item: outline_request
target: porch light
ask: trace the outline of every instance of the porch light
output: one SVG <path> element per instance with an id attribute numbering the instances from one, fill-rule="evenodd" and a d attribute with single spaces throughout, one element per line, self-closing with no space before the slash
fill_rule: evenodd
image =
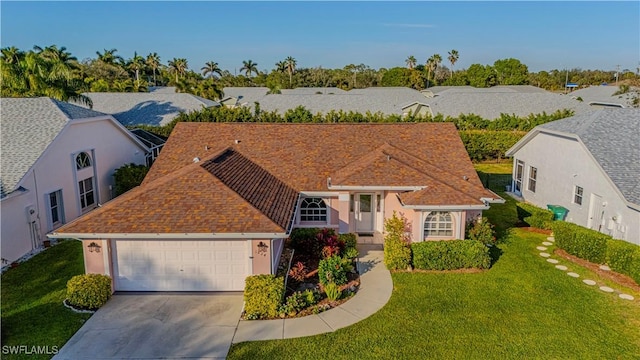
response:
<path id="1" fill-rule="evenodd" d="M 100 253 L 102 247 L 95 242 L 91 242 L 88 246 L 90 252 L 93 253 L 93 252 Z"/>
<path id="2" fill-rule="evenodd" d="M 258 250 L 258 254 L 265 256 L 266 256 L 268 248 L 268 245 L 265 243 L 261 241 L 260 241 L 258 245 L 257 244 Z"/>

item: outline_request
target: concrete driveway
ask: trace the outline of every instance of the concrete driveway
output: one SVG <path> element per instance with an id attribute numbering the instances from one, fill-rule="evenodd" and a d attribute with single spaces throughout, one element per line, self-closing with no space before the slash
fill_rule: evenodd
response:
<path id="1" fill-rule="evenodd" d="M 224 359 L 228 352 L 241 315 L 243 300 L 242 293 L 161 293 L 115 294 L 109 302 L 93 315 L 84 325 L 60 350 L 54 359 L 166 359 L 187 358 Z"/>

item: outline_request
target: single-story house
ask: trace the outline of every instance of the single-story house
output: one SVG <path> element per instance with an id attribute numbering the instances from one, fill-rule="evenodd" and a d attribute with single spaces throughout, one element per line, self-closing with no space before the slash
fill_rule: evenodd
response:
<path id="1" fill-rule="evenodd" d="M 90 211 L 113 197 L 114 170 L 128 163 L 145 164 L 145 156 L 149 149 L 117 121 L 109 115 L 45 97 L 35 98 L 4 98 L 0 99 L 1 133 L 1 169 L 0 173 L 1 247 L 3 265 L 18 259 L 32 250 L 41 247 L 47 233 Z"/>
<path id="2" fill-rule="evenodd" d="M 623 109 L 607 108 L 544 124 L 533 129 L 506 153 L 513 158 L 512 190 L 530 203 L 545 208 L 549 205 L 561 205 L 568 210 L 566 220 L 610 235 L 615 238 L 624 240 L 640 245 L 640 109 Z"/>
<path id="3" fill-rule="evenodd" d="M 413 241 L 422 241 L 465 238 L 465 224 L 481 216 L 490 203 L 503 201 L 500 197 L 483 187 L 454 125 L 449 123 L 362 124 L 182 123 L 178 123 L 142 184 L 87 215 L 50 233 L 50 238 L 77 238 L 84 243 L 86 272 L 112 275 L 115 291 L 235 291 L 243 289 L 245 276 L 275 273 L 284 243 L 293 228 L 308 227 L 332 228 L 341 233 L 357 233 L 359 242 L 382 243 L 385 220 L 396 212 L 407 219 Z"/>
<path id="4" fill-rule="evenodd" d="M 635 107 L 639 104 L 634 104 L 635 99 L 640 98 L 640 89 L 636 87 L 630 87 L 629 91 L 619 95 L 620 89 L 618 86 L 610 85 L 602 85 L 600 86 L 591 86 L 573 91 L 571 92 L 569 96 L 577 100 L 582 101 L 594 108 L 610 107 L 625 108 Z"/>

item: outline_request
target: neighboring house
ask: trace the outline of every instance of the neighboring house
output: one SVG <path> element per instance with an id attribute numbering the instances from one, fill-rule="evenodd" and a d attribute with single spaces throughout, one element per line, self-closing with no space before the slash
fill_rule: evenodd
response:
<path id="1" fill-rule="evenodd" d="M 544 208 L 549 204 L 562 206 L 569 209 L 566 220 L 636 244 L 640 245 L 640 109 L 603 109 L 541 125 L 533 129 L 506 153 L 514 158 L 512 189 L 525 200 Z"/>
<path id="2" fill-rule="evenodd" d="M 214 291 L 222 290 L 235 291 L 243 289 L 245 277 L 252 274 L 268 274 L 276 272 L 284 241 L 295 227 L 329 227 L 341 233 L 357 233 L 359 242 L 382 243 L 385 220 L 396 212 L 408 220 L 413 241 L 465 238 L 465 225 L 480 216 L 490 203 L 503 200 L 483 187 L 454 125 L 450 123 L 363 124 L 304 124 L 188 123 L 177 124 L 162 152 L 142 184 L 93 212 L 49 234 L 50 238 L 76 238 L 84 241 L 86 272 L 110 274 L 113 278 L 115 290 Z"/>
<path id="3" fill-rule="evenodd" d="M 84 94 L 92 100 L 93 104 L 92 109 L 103 113 L 110 114 L 125 126 L 147 125 L 156 126 L 161 126 L 169 123 L 181 113 L 201 110 L 205 108 L 221 106 L 217 102 L 193 95 L 185 93 L 177 93 L 169 91 L 165 89 L 157 89 L 152 92 L 146 93 L 118 93 L 114 92 L 102 93 L 93 92 Z"/>
<path id="4" fill-rule="evenodd" d="M 112 198 L 113 174 L 115 169 L 129 163 L 144 164 L 147 148 L 116 120 L 112 116 L 45 97 L 37 98 L 2 98 L 0 104 L 1 126 L 1 243 L 2 259 L 9 262 L 16 260 L 33 249 L 40 247 L 47 233 L 93 209 Z"/>
<path id="5" fill-rule="evenodd" d="M 268 87 L 224 87 L 223 90 L 224 98 L 220 101 L 222 105 L 231 108 L 242 106 L 253 107 L 255 102 L 260 102 L 263 97 L 270 91 Z"/>
<path id="6" fill-rule="evenodd" d="M 613 95 L 620 91 L 620 87 L 609 85 L 603 86 L 593 86 L 573 91 L 568 96 L 580 101 L 580 100 L 594 108 L 612 107 L 625 108 L 637 107 L 639 104 L 633 102 L 640 97 L 640 93 L 638 88 L 630 88 L 628 93 Z"/>

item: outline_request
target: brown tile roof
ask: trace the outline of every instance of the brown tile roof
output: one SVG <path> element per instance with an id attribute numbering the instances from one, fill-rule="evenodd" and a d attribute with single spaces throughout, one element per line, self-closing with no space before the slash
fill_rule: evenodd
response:
<path id="1" fill-rule="evenodd" d="M 293 221 L 293 217 L 299 194 L 292 188 L 235 150 L 229 148 L 214 158 L 203 163 L 202 167 L 218 178 L 229 188 L 234 191 L 253 206 L 264 214 L 283 229 L 288 229 Z"/>
<path id="2" fill-rule="evenodd" d="M 278 223 L 252 205 L 206 169 L 207 161 L 188 165 L 169 175 L 135 188 L 72 222 L 57 229 L 54 233 L 99 233 L 112 234 L 161 233 L 283 233 L 287 230 L 281 217 L 277 218 Z M 289 200 L 290 193 L 284 198 Z"/>
<path id="3" fill-rule="evenodd" d="M 424 186 L 423 190 L 401 194 L 401 200 L 408 205 L 478 205 L 482 197 L 499 198 L 493 193 L 484 189 L 454 125 L 449 123 L 375 124 L 271 124 L 249 123 L 178 123 L 142 185 L 56 231 L 61 233 L 282 233 L 288 229 L 299 191 L 328 191 L 327 180 L 331 176 L 333 185 Z M 198 164 L 193 163 L 194 158 L 204 159 Z"/>

